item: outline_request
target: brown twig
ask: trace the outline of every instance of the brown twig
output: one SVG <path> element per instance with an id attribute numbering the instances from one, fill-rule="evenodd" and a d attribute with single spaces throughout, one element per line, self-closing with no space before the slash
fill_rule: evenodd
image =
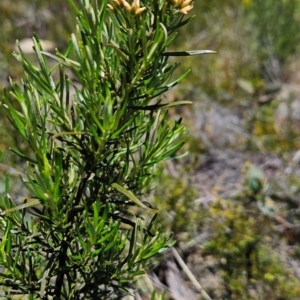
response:
<path id="1" fill-rule="evenodd" d="M 173 247 L 171 250 L 174 257 L 181 267 L 189 279 L 200 293 L 202 297 L 206 300 L 212 300 L 208 294 L 206 292 L 201 285 L 196 279 L 195 277 L 191 272 L 175 248 Z"/>

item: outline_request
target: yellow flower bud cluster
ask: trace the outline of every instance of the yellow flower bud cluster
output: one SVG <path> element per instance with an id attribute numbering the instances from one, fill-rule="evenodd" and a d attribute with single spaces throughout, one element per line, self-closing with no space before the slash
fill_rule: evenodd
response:
<path id="1" fill-rule="evenodd" d="M 133 0 L 131 5 L 125 0 L 112 0 L 116 5 L 122 8 L 124 8 L 129 12 L 134 15 L 139 15 L 146 10 L 146 7 L 140 7 L 140 0 Z"/>
<path id="2" fill-rule="evenodd" d="M 178 7 L 180 13 L 182 14 L 186 14 L 190 12 L 193 8 L 193 0 L 170 0 L 170 3 L 176 7 Z"/>

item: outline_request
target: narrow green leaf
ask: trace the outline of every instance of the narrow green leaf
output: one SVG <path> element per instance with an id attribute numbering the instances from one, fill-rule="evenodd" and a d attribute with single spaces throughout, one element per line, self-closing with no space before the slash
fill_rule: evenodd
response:
<path id="1" fill-rule="evenodd" d="M 153 111 L 157 110 L 164 109 L 181 105 L 190 104 L 194 103 L 190 101 L 175 101 L 175 102 L 163 104 L 157 104 L 145 106 L 127 106 L 131 109 L 138 110 L 146 110 Z"/>
<path id="2" fill-rule="evenodd" d="M 109 232 L 103 237 L 97 241 L 97 244 L 100 244 L 106 241 L 107 240 L 116 233 L 119 227 L 117 223 L 113 228 L 110 228 Z"/>
<path id="3" fill-rule="evenodd" d="M 140 201 L 132 192 L 128 190 L 116 183 L 114 183 L 111 185 L 121 193 L 127 197 L 136 204 L 141 207 L 146 209 L 150 209 Z"/>
<path id="4" fill-rule="evenodd" d="M 113 241 L 106 246 L 103 251 L 104 251 L 104 252 L 109 250 L 113 247 L 117 245 L 119 243 L 118 239 L 117 241 L 115 240 Z"/>
<path id="5" fill-rule="evenodd" d="M 26 161 L 30 162 L 34 164 L 37 164 L 37 161 L 23 154 L 16 149 L 10 148 L 9 149 L 9 150 L 16 154 L 20 157 Z"/>
<path id="6" fill-rule="evenodd" d="M 35 200 L 30 201 L 32 202 L 25 203 L 21 205 L 16 206 L 12 208 L 7 209 L 4 211 L 0 212 L 0 216 L 2 216 L 12 212 L 17 211 L 22 209 L 31 207 L 39 205 L 41 203 L 39 199 L 35 199 Z"/>
<path id="7" fill-rule="evenodd" d="M 217 52 L 210 50 L 191 50 L 189 51 L 170 52 L 165 52 L 161 55 L 166 56 L 192 56 L 196 55 L 211 54 L 216 54 Z"/>

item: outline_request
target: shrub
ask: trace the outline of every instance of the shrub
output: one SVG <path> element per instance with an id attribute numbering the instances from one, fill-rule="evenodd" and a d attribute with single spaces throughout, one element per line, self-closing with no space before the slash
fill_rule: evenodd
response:
<path id="1" fill-rule="evenodd" d="M 151 204 L 144 201 L 145 197 L 160 174 L 158 163 L 173 156 L 184 143 L 186 133 L 180 119 L 170 122 L 168 118 L 168 107 L 185 104 L 186 100 L 163 104 L 161 96 L 186 76 L 188 72 L 174 81 L 169 80 L 178 64 L 168 64 L 169 56 L 200 54 L 204 52 L 165 52 L 176 36 L 175 31 L 190 21 L 184 17 L 192 8 L 192 3 L 172 0 L 144 1 L 134 0 L 131 4 L 124 0 L 104 1 L 68 1 L 77 18 L 77 34 L 73 34 L 65 52 L 56 51 L 56 55 L 44 51 L 37 35 L 33 37 L 34 49 L 39 62 L 38 66 L 32 65 L 19 45 L 20 54 L 15 54 L 26 72 L 21 87 L 11 80 L 11 91 L 5 91 L 1 109 L 19 133 L 21 139 L 27 143 L 32 155 L 12 150 L 27 163 L 27 171 L 22 180 L 28 191 L 23 204 L 17 205 L 9 194 L 9 176 L 6 177 L 5 194 L 0 198 L 1 222 L 0 264 L 3 268 L 1 282 L 5 296 L 26 295 L 33 299 L 39 298 L 46 299 L 89 299 L 120 298 L 134 277 L 144 273 L 148 260 L 172 246 L 171 236 L 162 233 L 162 229 L 154 227 L 155 214 L 150 222 L 143 221 L 143 211 L 151 209 Z M 12 101 L 18 101 L 18 109 L 13 108 Z"/>

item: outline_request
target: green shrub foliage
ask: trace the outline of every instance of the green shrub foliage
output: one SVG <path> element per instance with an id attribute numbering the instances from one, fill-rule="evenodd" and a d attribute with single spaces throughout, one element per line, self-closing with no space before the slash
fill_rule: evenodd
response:
<path id="1" fill-rule="evenodd" d="M 27 295 L 32 299 L 90 299 L 119 298 L 134 276 L 144 273 L 147 261 L 172 245 L 171 236 L 162 234 L 161 229 L 153 229 L 155 217 L 147 224 L 140 216 L 142 210 L 151 210 L 151 204 L 144 201 L 153 181 L 161 174 L 157 163 L 172 157 L 185 141 L 186 134 L 180 119 L 170 122 L 168 118 L 168 107 L 185 104 L 186 101 L 164 103 L 161 96 L 186 76 L 188 72 L 174 81 L 169 80 L 178 64 L 168 64 L 169 56 L 202 54 L 202 51 L 182 52 L 166 52 L 176 36 L 175 31 L 190 21 L 184 17 L 192 8 L 192 1 L 161 0 L 157 1 L 135 0 L 130 3 L 124 0 L 103 1 L 91 0 L 70 1 L 68 2 L 77 18 L 77 33 L 73 34 L 65 52 L 58 51 L 54 54 L 44 51 L 37 35 L 33 37 L 34 48 L 39 64 L 33 66 L 19 45 L 19 54 L 14 54 L 24 68 L 25 77 L 20 86 L 12 81 L 10 91 L 5 91 L 1 109 L 17 130 L 21 139 L 27 143 L 32 155 L 11 149 L 27 163 L 27 170 L 22 180 L 28 191 L 23 204 L 17 206 L 9 194 L 9 177 L 7 177 L 5 194 L 0 198 L 1 222 L 0 264 L 2 268 L 1 279 L 5 296 Z M 11 104 L 18 101 L 18 110 Z"/>

